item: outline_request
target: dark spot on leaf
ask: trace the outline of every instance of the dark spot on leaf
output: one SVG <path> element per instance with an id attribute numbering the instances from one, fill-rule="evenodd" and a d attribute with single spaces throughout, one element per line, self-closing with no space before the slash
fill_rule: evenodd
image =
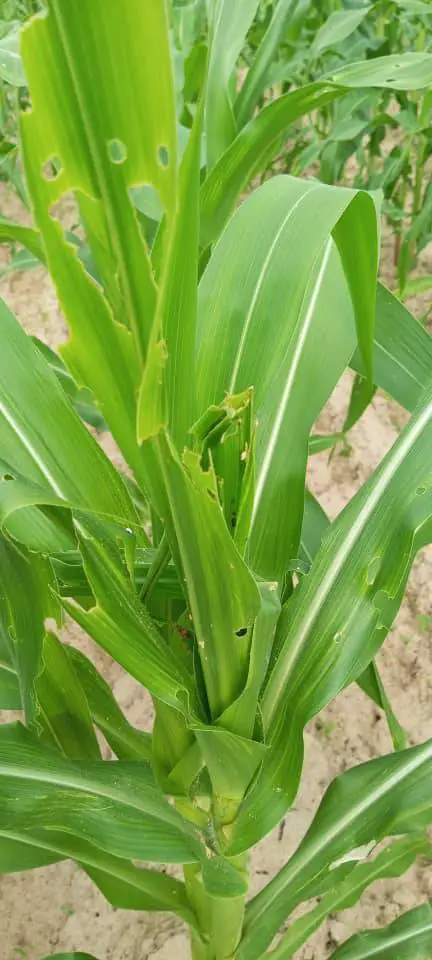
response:
<path id="1" fill-rule="evenodd" d="M 244 637 L 247 633 L 247 627 L 243 627 L 236 631 L 236 636 L 240 637 Z"/>

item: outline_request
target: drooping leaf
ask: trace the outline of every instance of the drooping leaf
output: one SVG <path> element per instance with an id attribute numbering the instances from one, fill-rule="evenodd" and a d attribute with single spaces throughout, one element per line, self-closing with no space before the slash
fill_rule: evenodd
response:
<path id="1" fill-rule="evenodd" d="M 375 662 L 373 660 L 356 681 L 365 694 L 371 698 L 375 704 L 384 711 L 395 749 L 404 749 L 406 745 L 406 735 L 395 715 Z M 301 552 L 309 567 L 319 550 L 325 535 L 329 533 L 330 521 L 317 500 L 310 492 L 306 490 L 305 507 L 301 538 Z"/>
<path id="2" fill-rule="evenodd" d="M 260 776 L 244 802 L 235 829 L 230 852 L 239 852 L 263 835 L 282 817 L 297 792 L 303 756 L 302 732 L 304 725 L 340 691 L 357 679 L 373 658 L 387 635 L 401 602 L 410 568 L 417 549 L 430 541 L 432 530 L 431 448 L 432 425 L 432 394 L 429 388 L 411 420 L 372 478 L 364 485 L 332 525 L 324 540 L 308 574 L 285 606 L 278 624 L 272 669 L 263 695 L 262 706 L 269 750 Z M 268 780 L 273 782 L 274 790 L 269 803 Z"/>
<path id="3" fill-rule="evenodd" d="M 3 835 L 0 828 L 0 873 L 4 874 L 28 870 L 35 869 L 55 863 L 64 858 L 61 855 L 52 850 L 30 844 L 24 840 L 12 838 L 6 835 Z"/>
<path id="4" fill-rule="evenodd" d="M 67 655 L 71 661 L 85 693 L 89 709 L 94 723 L 102 733 L 116 755 L 120 759 L 150 760 L 152 753 L 152 740 L 151 735 L 135 728 L 127 720 L 117 703 L 109 685 L 96 669 L 91 661 L 79 650 L 71 646 L 65 646 Z"/>
<path id="5" fill-rule="evenodd" d="M 290 609 L 290 637 L 297 637 L 294 645 L 285 637 L 277 668 L 267 685 L 264 703 L 274 718 L 277 707 L 274 698 L 279 696 L 290 673 L 290 698 L 294 695 L 292 668 L 296 664 L 303 675 L 303 644 L 307 633 L 309 639 L 308 650 L 310 656 L 311 650 L 309 630 L 314 630 L 332 591 L 335 587 L 340 605 L 344 591 L 352 594 L 348 581 L 357 570 L 357 601 L 363 617 L 357 616 L 357 629 L 362 633 L 366 624 L 361 620 L 366 613 L 378 634 L 391 626 L 391 613 L 397 608 L 414 550 L 429 533 L 428 523 L 432 508 L 430 481 L 431 464 L 428 441 L 432 430 L 432 392 L 428 389 L 416 413 L 374 475 L 361 489 L 333 525 L 313 564 L 313 573 L 299 590 L 292 606 L 308 610 L 304 624 L 305 632 L 298 630 L 300 622 Z M 333 636 L 324 641 L 326 647 L 333 639 L 332 651 L 337 661 L 353 657 L 355 646 L 352 624 L 353 608 L 350 609 L 350 643 L 344 643 L 344 625 L 339 616 L 332 593 L 332 614 L 328 611 Z M 389 525 L 389 515 L 394 515 L 396 502 L 401 502 L 409 528 L 396 519 Z M 315 594 L 315 582 L 320 582 L 321 586 L 313 604 L 305 601 Z M 362 557 L 362 539 L 367 531 L 367 540 Z M 336 676 L 333 670 L 329 682 L 336 683 Z M 285 629 L 282 617 L 280 624 L 281 636 Z M 398 555 L 394 556 L 396 541 L 399 545 Z M 362 654 L 368 658 L 368 651 L 364 648 Z M 323 620 L 319 634 L 323 637 Z"/>
<path id="6" fill-rule="evenodd" d="M 432 903 L 427 903 L 404 914 L 384 929 L 359 933 L 342 945 L 332 956 L 338 960 L 399 960 L 426 960 L 430 957 L 432 946 Z"/>
<path id="7" fill-rule="evenodd" d="M 132 762 L 73 761 L 39 745 L 19 723 L 0 727 L 0 794 L 1 798 L 0 829 L 11 832 L 36 828 L 57 829 L 59 824 L 74 836 L 90 842 L 113 856 L 158 862 L 193 862 L 200 858 L 201 847 L 192 827 L 170 805 L 156 785 L 149 765 L 142 761 Z"/>
<path id="8" fill-rule="evenodd" d="M 47 487 L 25 480 L 19 476 L 17 466 L 22 458 L 24 470 L 28 463 L 26 448 L 17 449 L 15 437 L 8 429 L 7 423 L 3 422 L 0 426 L 0 432 L 9 447 L 7 451 L 8 456 L 12 453 L 11 461 L 4 461 L 0 468 L 2 475 L 0 482 L 0 525 L 2 532 L 32 552 L 45 555 L 55 552 L 73 550 L 77 544 L 70 510 L 73 505 L 53 493 Z M 30 470 L 34 466 L 30 460 Z"/>
<path id="9" fill-rule="evenodd" d="M 276 948 L 270 952 L 271 960 L 288 960 L 312 935 L 331 914 L 353 907 L 371 884 L 385 877 L 399 877 L 413 864 L 418 857 L 430 854 L 431 850 L 430 845 L 425 838 L 404 837 L 399 840 L 395 840 L 374 858 L 358 863 L 350 873 L 323 896 L 317 906 L 302 917 L 292 923 Z"/>
<path id="10" fill-rule="evenodd" d="M 354 861 L 344 860 L 348 854 L 369 843 L 408 832 L 415 833 L 424 830 L 432 818 L 432 795 L 430 789 L 432 769 L 432 740 L 426 744 L 373 760 L 355 767 L 335 779 L 326 792 L 310 828 L 291 859 L 264 889 L 250 903 L 247 910 L 244 936 L 238 952 L 239 960 L 257 960 L 270 943 L 280 926 L 298 903 L 321 893 L 336 883 L 338 869 L 342 876 L 353 868 Z"/>
<path id="11" fill-rule="evenodd" d="M 256 479 L 248 554 L 252 566 L 263 578 L 280 580 L 290 559 L 297 556 L 302 518 L 308 437 L 313 424 L 345 367 L 355 328 L 347 322 L 349 299 L 337 253 L 332 246 L 331 235 L 334 231 L 350 287 L 357 319 L 357 328 L 364 355 L 371 356 L 375 291 L 376 255 L 376 223 L 373 203 L 368 195 L 278 176 L 261 187 L 237 211 L 214 252 L 200 283 L 197 374 L 199 412 L 229 395 L 254 386 L 254 410 L 258 423 L 256 441 Z M 322 361 L 317 368 L 316 351 L 320 351 Z M 274 325 L 269 331 L 269 317 Z"/>
<path id="12" fill-rule="evenodd" d="M 51 369 L 2 301 L 0 307 L 0 326 L 2 341 L 0 375 L 0 448 L 10 467 L 46 489 L 61 501 L 72 502 L 79 509 L 102 513 L 128 524 L 135 524 L 136 516 L 125 486 L 114 468 L 74 412 Z M 45 426 L 41 432 L 40 423 Z"/>
<path id="13" fill-rule="evenodd" d="M 20 840 L 10 839 L 13 833 L 0 828 L 0 866 L 2 866 L 1 853 L 4 848 L 4 862 L 11 872 L 20 869 L 19 859 L 16 866 L 9 858 L 8 849 L 12 858 L 15 849 L 23 864 L 23 868 L 31 869 L 59 859 L 73 859 L 85 870 L 109 902 L 116 908 L 152 911 L 169 910 L 179 916 L 192 926 L 196 926 L 196 920 L 186 896 L 183 884 L 161 872 L 147 869 L 105 852 L 97 846 L 68 832 L 43 829 L 28 829 L 23 823 L 23 829 L 19 831 Z"/>
<path id="14" fill-rule="evenodd" d="M 390 877 L 399 877 L 414 863 L 417 858 L 431 853 L 431 846 L 423 836 L 418 839 L 412 837 L 394 841 L 373 859 L 358 863 L 348 876 L 322 897 L 318 905 L 304 916 L 291 924 L 288 931 L 282 938 L 276 949 L 270 952 L 271 960 L 288 960 L 312 935 L 321 925 L 329 915 L 354 906 L 366 889 L 379 879 Z"/>
<path id="15" fill-rule="evenodd" d="M 386 88 L 397 90 L 418 90 L 430 87 L 432 82 L 432 56 L 428 53 L 405 53 L 373 58 L 374 59 L 345 65 L 327 77 L 336 83 L 349 87 L 359 87 L 364 86 Z"/>

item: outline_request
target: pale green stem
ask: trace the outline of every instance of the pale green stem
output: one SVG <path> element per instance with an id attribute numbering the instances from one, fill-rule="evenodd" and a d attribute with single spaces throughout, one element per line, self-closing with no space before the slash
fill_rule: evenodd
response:
<path id="1" fill-rule="evenodd" d="M 192 929 L 191 934 L 191 952 L 192 960 L 235 960 L 237 947 L 240 941 L 244 918 L 246 897 L 228 898 L 222 898 L 210 897 L 204 889 L 199 865 L 189 865 L 184 867 L 184 874 L 187 891 L 198 918 L 202 936 Z M 246 857 L 244 855 L 231 861 L 243 871 L 246 867 Z"/>

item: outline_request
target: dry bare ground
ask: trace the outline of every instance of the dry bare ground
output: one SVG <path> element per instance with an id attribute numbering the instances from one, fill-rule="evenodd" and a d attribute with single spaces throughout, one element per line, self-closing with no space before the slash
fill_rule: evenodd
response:
<path id="1" fill-rule="evenodd" d="M 187 938 L 180 924 L 166 915 L 138 914 L 121 910 L 113 911 L 83 872 L 70 862 L 27 873 L 0 877 L 0 960 L 36 960 L 59 951 L 85 950 L 104 960 L 188 960 Z M 254 890 L 263 885 L 287 859 L 306 829 L 329 781 L 340 771 L 392 748 L 383 717 L 357 688 L 350 688 L 312 723 L 306 733 L 306 762 L 300 795 L 281 828 L 265 839 L 253 853 Z M 413 744 L 432 736 L 432 625 L 432 597 L 430 586 L 432 575 L 432 550 L 422 552 L 415 565 L 403 607 L 380 656 L 379 665 L 395 711 Z M 310 465 L 310 484 L 333 519 L 375 467 L 395 439 L 404 420 L 404 412 L 388 399 L 378 395 L 351 435 L 352 453 L 348 458 L 337 452 L 330 463 L 326 454 L 314 457 Z M 414 868 L 400 880 L 382 880 L 371 891 L 363 897 L 359 906 L 331 917 L 308 946 L 296 955 L 297 960 L 324 960 L 351 934 L 363 926 L 375 927 L 391 921 L 397 914 L 432 895 L 432 879 L 423 868 Z M 0 293 L 27 330 L 55 346 L 66 337 L 65 327 L 47 274 L 42 268 L 6 277 L 0 284 Z M 66 628 L 67 640 L 83 646 L 111 683 L 117 697 L 133 723 L 145 727 L 151 716 L 151 706 L 133 681 L 73 627 Z M 336 390 L 319 421 L 319 429 L 328 433 L 341 426 L 349 392 L 349 375 Z M 392 285 L 391 248 L 384 245 L 382 275 Z M 13 216 L 14 203 L 4 192 L 0 194 L 0 211 Z M 432 251 L 424 252 L 419 270 L 432 274 Z M 409 305 L 422 315 L 425 298 Z M 8 252 L 0 247 L 0 265 L 7 262 Z M 106 450 L 113 451 L 108 438 L 101 438 Z"/>

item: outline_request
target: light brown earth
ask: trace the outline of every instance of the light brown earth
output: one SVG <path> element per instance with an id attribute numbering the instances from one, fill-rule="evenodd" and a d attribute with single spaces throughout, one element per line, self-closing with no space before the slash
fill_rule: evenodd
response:
<path id="1" fill-rule="evenodd" d="M 84 874 L 75 866 L 67 863 L 24 874 L 8 875 L 0 879 L 0 960 L 41 960 L 45 955 L 62 951 L 85 950 L 104 960 L 188 960 L 187 938 L 181 926 L 167 916 L 112 910 Z M 350 688 L 310 725 L 306 734 L 306 760 L 301 791 L 283 829 L 264 839 L 252 856 L 255 890 L 282 865 L 303 834 L 329 781 L 340 771 L 392 748 L 383 717 L 357 688 Z M 424 551 L 415 564 L 405 601 L 378 662 L 397 716 L 408 732 L 411 744 L 432 737 L 432 620 L 426 621 L 432 613 L 432 551 Z M 325 453 L 313 458 L 310 468 L 311 484 L 330 515 L 334 518 L 393 443 L 404 420 L 404 413 L 393 403 L 379 395 L 351 434 L 352 454 L 348 458 L 337 452 L 330 463 Z M 412 906 L 432 896 L 432 872 L 418 866 L 401 879 L 378 882 L 357 907 L 330 918 L 310 944 L 296 955 L 297 960 L 325 960 L 343 940 L 362 927 L 382 925 Z M 50 282 L 42 268 L 8 277 L 0 281 L 0 292 L 27 330 L 54 345 L 65 338 L 65 329 Z M 150 707 L 132 680 L 72 628 L 68 628 L 68 639 L 84 645 L 112 684 L 115 694 L 133 722 L 145 726 L 150 716 Z M 323 432 L 336 430 L 342 421 L 349 390 L 349 376 L 337 388 L 318 424 Z M 390 239 L 385 240 L 381 272 L 390 286 L 392 279 Z M 424 252 L 419 265 L 420 272 L 432 273 L 432 250 Z M 12 215 L 10 199 L 0 192 L 0 213 Z M 421 316 L 425 310 L 425 297 L 409 305 Z M 0 264 L 7 262 L 7 251 L 0 247 Z"/>

